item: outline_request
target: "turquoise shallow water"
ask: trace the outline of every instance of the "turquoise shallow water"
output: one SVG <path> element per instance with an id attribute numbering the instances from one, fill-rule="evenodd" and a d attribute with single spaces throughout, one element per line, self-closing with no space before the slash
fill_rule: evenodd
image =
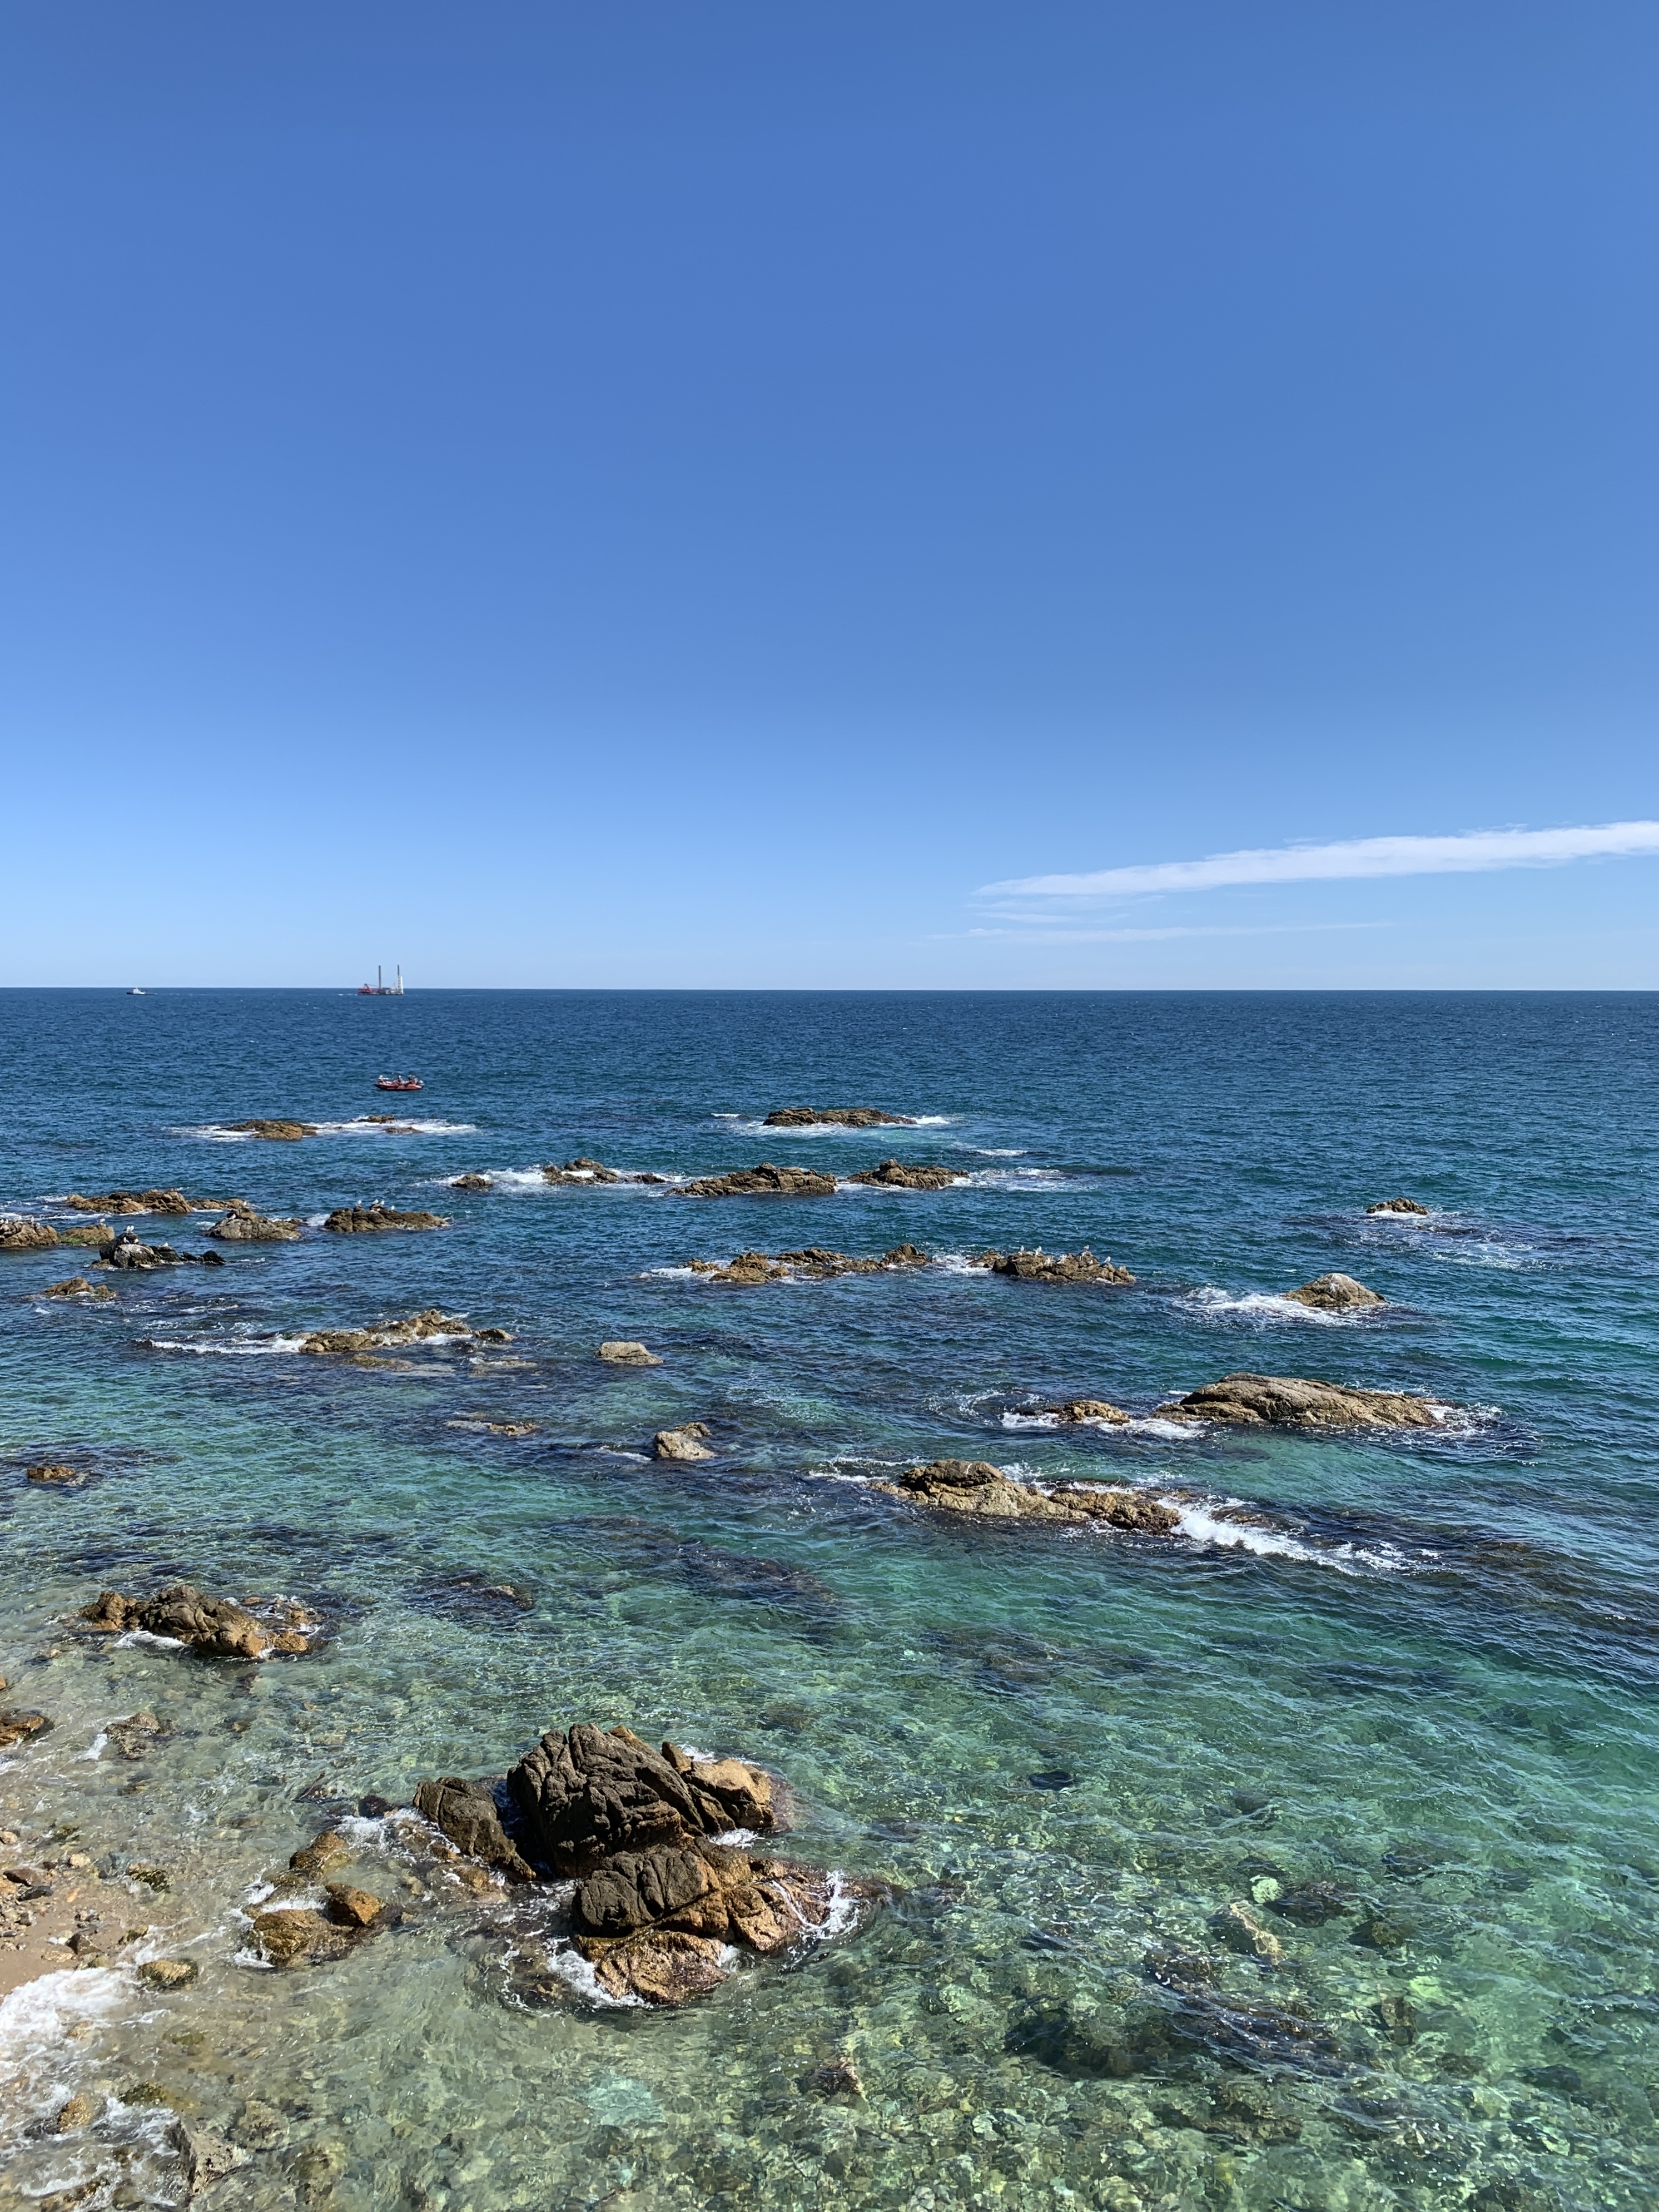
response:
<path id="1" fill-rule="evenodd" d="M 0 1255 L 0 1672 L 55 1728 L 0 1771 L 0 1812 L 31 1847 L 57 1822 L 106 1871 L 161 1861 L 173 1887 L 120 1893 L 199 1980 L 160 1998 L 123 1969 L 70 1973 L 0 2012 L 13 2085 L 0 2149 L 23 2200 L 86 2185 L 86 2204 L 173 2201 L 170 2112 L 243 2136 L 253 2156 L 222 2189 L 249 2206 L 1082 2205 L 1626 2207 L 1659 2195 L 1654 1711 L 1655 1000 L 1644 997 L 819 995 L 0 994 L 1 1205 L 59 1219 L 64 1193 L 167 1183 L 303 1217 L 375 1196 L 451 1213 L 444 1232 L 227 1249 L 226 1267 L 117 1279 L 112 1303 L 41 1301 L 81 1254 Z M 544 1728 L 586 1717 L 764 1759 L 800 1793 L 799 1854 L 894 1887 L 870 1925 L 670 2014 L 594 2008 L 562 1984 L 526 2004 L 536 1943 L 500 1906 L 431 1882 L 383 1826 L 355 1830 L 372 1884 L 420 1880 L 402 1927 L 338 1964 L 276 1976 L 244 1962 L 248 1886 L 365 1791 L 405 1799 L 422 1773 L 500 1771 Z M 227 1593 L 284 1589 L 323 1607 L 331 1635 L 315 1656 L 245 1670 L 65 1636 L 63 1617 L 106 1585 L 137 1591 L 178 1573 Z M 897 1465 L 945 1455 L 1147 1485 L 1182 1508 L 1175 1540 L 941 1523 L 867 1487 Z M 1170 1431 L 1158 1402 L 1238 1367 L 1425 1392 L 1458 1410 L 1438 1431 L 1374 1439 Z M 961 1169 L 951 1190 L 696 1203 L 658 1188 L 550 1188 L 535 1166 L 578 1154 L 675 1176 L 772 1160 L 851 1171 L 890 1154 Z M 418 1349 L 378 1368 L 298 1357 L 295 1334 L 437 1305 L 514 1333 L 507 1350 Z M 936 1257 L 919 1273 L 732 1290 L 698 1282 L 685 1261 L 817 1243 L 866 1254 L 910 1239 Z M 1133 1290 L 1020 1285 L 967 1266 L 986 1246 L 1088 1244 L 1133 1269 Z M 426 1078 L 410 1134 L 335 1127 L 295 1146 L 225 1141 L 213 1128 L 257 1114 L 339 1124 L 386 1108 L 373 1076 L 410 1066 Z M 796 1103 L 873 1104 L 929 1118 L 914 1130 L 761 1134 L 758 1115 Z M 1388 1297 L 1376 1316 L 1325 1319 L 1273 1294 L 1339 1267 Z M 1044 1401 L 1082 1394 L 1127 1407 L 1128 1429 L 1062 1432 L 1032 1422 Z M 172 1731 L 145 1759 L 88 1756 L 106 1722 L 146 1706 Z M 643 1455 L 654 1429 L 707 1419 L 717 1457 L 671 1468 Z M 1275 1962 L 1228 1951 L 1207 1923 L 1241 1902 L 1279 1940 Z M 1274 1901 L 1322 1880 L 1342 1907 L 1318 1925 L 1274 1914 Z M 85 1489 L 43 1492 L 22 1472 L 42 1458 L 91 1468 Z M 102 2116 L 73 2140 L 40 2129 L 75 2087 Z M 595 1345 L 643 1337 L 660 1369 L 604 1367 Z M 813 2070 L 845 2056 L 863 2097 L 814 2094 Z M 1400 1191 L 1434 1209 L 1425 1225 L 1365 1217 Z M 198 1249 L 206 1217 L 149 1229 Z M 467 1169 L 498 1177 L 489 1194 L 441 1188 Z"/>

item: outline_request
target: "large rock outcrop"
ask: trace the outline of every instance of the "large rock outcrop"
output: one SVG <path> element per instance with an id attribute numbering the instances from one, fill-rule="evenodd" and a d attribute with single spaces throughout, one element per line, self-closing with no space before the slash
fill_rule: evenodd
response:
<path id="1" fill-rule="evenodd" d="M 764 1117 L 763 1127 L 797 1127 L 823 1126 L 860 1129 L 881 1126 L 915 1126 L 915 1117 L 896 1115 L 869 1107 L 823 1109 L 806 1107 L 793 1107 L 772 1111 Z"/>
<path id="2" fill-rule="evenodd" d="M 300 1349 L 306 1354 L 355 1356 L 410 1345 L 431 1339 L 497 1345 L 512 1342 L 510 1333 L 495 1328 L 475 1331 L 461 1317 L 446 1315 L 441 1309 L 422 1310 L 404 1320 L 377 1323 L 365 1328 L 313 1332 L 303 1337 Z"/>
<path id="3" fill-rule="evenodd" d="M 584 1157 L 579 1157 L 562 1164 L 545 1164 L 541 1171 L 545 1181 L 551 1183 L 614 1184 L 627 1180 L 621 1173 L 596 1160 Z"/>
<path id="4" fill-rule="evenodd" d="M 566 1732 L 550 1731 L 507 1773 L 507 1785 L 533 1854 L 559 1875 L 583 1875 L 619 1852 L 638 1853 L 685 1845 L 738 1829 L 769 1833 L 778 1824 L 771 1778 L 762 1769 L 737 1759 L 696 1760 L 671 1743 L 656 1751 L 625 1727 L 605 1731 L 580 1723 Z"/>
<path id="5" fill-rule="evenodd" d="M 185 1217 L 193 1211 L 210 1210 L 210 1202 L 191 1203 L 180 1190 L 152 1188 L 142 1191 L 119 1190 L 91 1196 L 72 1192 L 61 1203 L 73 1211 L 102 1214 L 136 1215 L 154 1213 Z"/>
<path id="6" fill-rule="evenodd" d="M 420 1782 L 415 1794 L 415 1809 L 435 1825 L 462 1853 L 501 1872 L 510 1882 L 520 1883 L 535 1881 L 535 1872 L 506 1833 L 495 1797 L 495 1784 L 489 1777 L 474 1780 L 449 1777 Z"/>
<path id="7" fill-rule="evenodd" d="M 49 1224 L 27 1217 L 11 1216 L 0 1218 L 0 1250 L 19 1252 L 56 1249 L 59 1240 L 57 1232 Z"/>
<path id="8" fill-rule="evenodd" d="M 1079 1398 L 1048 1407 L 1044 1411 L 1064 1423 L 1070 1424 L 1119 1425 L 1127 1423 L 1131 1417 L 1126 1411 L 1108 1401 L 1092 1398 Z"/>
<path id="9" fill-rule="evenodd" d="M 708 1425 L 699 1421 L 692 1421 L 673 1429 L 665 1429 L 656 1433 L 652 1440 L 651 1456 L 657 1461 L 689 1462 L 706 1460 L 714 1455 L 705 1441 L 712 1433 Z"/>
<path id="10" fill-rule="evenodd" d="M 318 1133 L 317 1125 L 282 1119 L 258 1118 L 223 1125 L 231 1132 L 250 1135 L 267 1141 L 296 1141 Z"/>
<path id="11" fill-rule="evenodd" d="M 618 1854 L 578 1887 L 574 1908 L 576 1948 L 592 1963 L 597 1981 L 610 1995 L 659 2003 L 680 2002 L 725 1979 L 721 1946 L 739 1943 L 765 1957 L 823 1928 L 833 1905 L 833 1885 L 821 1870 L 784 1860 L 700 1843 L 689 1848 Z"/>
<path id="12" fill-rule="evenodd" d="M 380 1231 L 436 1230 L 450 1225 L 448 1218 L 424 1211 L 400 1211 L 377 1202 L 367 1207 L 355 1206 L 338 1208 L 329 1213 L 322 1224 L 325 1230 L 337 1233 L 366 1233 Z"/>
<path id="13" fill-rule="evenodd" d="M 222 1255 L 214 1251 L 198 1254 L 179 1251 L 167 1243 L 144 1244 L 130 1228 L 99 1247 L 101 1263 L 116 1270 L 144 1272 L 158 1267 L 185 1264 L 198 1264 L 218 1267 L 224 1264 Z"/>
<path id="14" fill-rule="evenodd" d="M 1316 1310 L 1343 1311 L 1379 1307 L 1386 1303 L 1383 1297 L 1348 1274 L 1331 1271 L 1283 1294 L 1287 1299 Z"/>
<path id="15" fill-rule="evenodd" d="M 1140 1491 L 1064 1482 L 1042 1491 L 1014 1481 L 989 1462 L 945 1460 L 908 1468 L 896 1483 L 878 1483 L 870 1486 L 909 1501 L 954 1512 L 998 1520 L 1069 1523 L 1101 1522 L 1137 1532 L 1166 1534 L 1179 1524 L 1175 1510 Z"/>
<path id="16" fill-rule="evenodd" d="M 210 1226 L 206 1232 L 210 1237 L 223 1241 L 258 1243 L 298 1240 L 303 1227 L 299 1219 L 264 1217 L 245 1201 L 233 1201 L 220 1219 Z"/>
<path id="17" fill-rule="evenodd" d="M 1132 1285 L 1135 1279 L 1132 1273 L 1109 1259 L 1097 1260 L 1088 1247 L 1075 1254 L 1048 1254 L 1040 1248 L 1005 1253 L 988 1251 L 981 1255 L 981 1263 L 992 1272 L 1019 1280 L 1064 1284 L 1097 1284 Z"/>
<path id="18" fill-rule="evenodd" d="M 695 1260 L 689 1264 L 693 1271 L 715 1285 L 750 1285 L 774 1281 L 800 1279 L 824 1279 L 847 1274 L 896 1271 L 927 1265 L 927 1254 L 908 1243 L 874 1257 L 854 1256 L 827 1248 L 805 1248 L 773 1255 L 757 1251 L 739 1253 L 728 1263 Z"/>
<path id="19" fill-rule="evenodd" d="M 597 1357 L 607 1364 L 638 1367 L 649 1367 L 663 1364 L 662 1358 L 650 1351 L 642 1341 L 630 1340 L 611 1340 L 599 1344 Z"/>
<path id="20" fill-rule="evenodd" d="M 274 1653 L 300 1654 L 311 1649 L 312 1633 L 317 1623 L 307 1620 L 301 1608 L 290 1605 L 275 1609 L 283 1626 L 263 1620 L 234 1600 L 208 1598 L 191 1583 L 180 1583 L 168 1586 L 150 1599 L 132 1599 L 106 1589 L 78 1617 L 89 1633 L 117 1635 L 138 1631 L 180 1643 L 201 1657 L 259 1659 Z"/>
<path id="21" fill-rule="evenodd" d="M 674 1195 L 705 1199 L 741 1196 L 818 1196 L 833 1194 L 836 1187 L 834 1176 L 810 1170 L 779 1166 L 763 1162 L 757 1167 L 695 1180 L 676 1187 Z"/>
<path id="22" fill-rule="evenodd" d="M 851 1176 L 848 1181 L 860 1185 L 936 1192 L 966 1179 L 960 1172 L 936 1164 L 908 1164 L 891 1158 Z"/>
<path id="23" fill-rule="evenodd" d="M 1408 1394 L 1346 1388 L 1317 1381 L 1239 1373 L 1224 1377 L 1158 1409 L 1159 1419 L 1224 1423 L 1249 1426 L 1279 1425 L 1316 1429 L 1361 1429 L 1435 1426 L 1445 1410 L 1434 1401 Z"/>
<path id="24" fill-rule="evenodd" d="M 107 1285 L 94 1285 L 88 1278 L 77 1275 L 50 1285 L 40 1295 L 48 1298 L 64 1299 L 84 1297 L 96 1300 L 108 1300 L 115 1297 L 116 1292 Z"/>

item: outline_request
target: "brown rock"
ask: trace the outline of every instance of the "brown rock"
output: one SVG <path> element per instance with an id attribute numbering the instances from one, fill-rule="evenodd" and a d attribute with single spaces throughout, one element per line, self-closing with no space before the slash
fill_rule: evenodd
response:
<path id="1" fill-rule="evenodd" d="M 142 1601 L 127 1600 L 106 1591 L 82 1616 L 87 1625 L 100 1633 L 136 1629 L 178 1640 L 202 1656 L 258 1659 L 270 1648 L 271 1637 L 246 1609 L 232 1600 L 207 1598 L 193 1586 L 181 1582 L 166 1588 L 153 1598 Z"/>
<path id="2" fill-rule="evenodd" d="M 328 1868 L 350 1857 L 349 1847 L 336 1830 L 324 1829 L 311 1842 L 291 1855 L 289 1865 L 291 1871 L 307 1881 L 314 1880 Z"/>
<path id="3" fill-rule="evenodd" d="M 27 1251 L 54 1249 L 59 1241 L 57 1232 L 48 1224 L 24 1217 L 0 1217 L 0 1251 Z"/>
<path id="4" fill-rule="evenodd" d="M 712 1432 L 707 1424 L 693 1421 L 678 1428 L 658 1431 L 652 1440 L 652 1456 L 658 1461 L 687 1462 L 705 1460 L 715 1455 L 703 1441 Z"/>
<path id="5" fill-rule="evenodd" d="M 1159 1407 L 1160 1418 L 1179 1420 L 1210 1420 L 1243 1425 L 1285 1425 L 1322 1429 L 1434 1426 L 1441 1410 L 1433 1401 L 1406 1394 L 1353 1389 L 1300 1379 L 1237 1373 L 1188 1394 L 1174 1405 Z"/>
<path id="6" fill-rule="evenodd" d="M 597 1356 L 606 1363 L 635 1366 L 653 1366 L 663 1364 L 661 1358 L 652 1353 L 643 1343 L 635 1340 L 608 1340 L 599 1345 Z"/>
<path id="7" fill-rule="evenodd" d="M 898 1115 L 872 1108 L 821 1109 L 799 1107 L 775 1110 L 765 1116 L 763 1126 L 786 1127 L 833 1126 L 860 1129 L 880 1126 L 915 1126 L 915 1117 Z"/>
<path id="8" fill-rule="evenodd" d="M 1097 1399 L 1079 1398 L 1045 1409 L 1066 1423 L 1101 1423 L 1116 1425 L 1127 1423 L 1131 1417 L 1126 1412 L 1107 1401 Z"/>
<path id="9" fill-rule="evenodd" d="M 562 1164 L 545 1164 L 542 1169 L 544 1180 L 550 1183 L 592 1186 L 598 1184 L 614 1184 L 630 1179 L 596 1160 L 580 1156 Z"/>
<path id="10" fill-rule="evenodd" d="M 71 1193 L 62 1202 L 67 1208 L 81 1212 L 127 1215 L 155 1213 L 185 1217 L 196 1209 L 180 1190 L 153 1188 L 143 1191 L 121 1190 L 90 1196 Z"/>
<path id="11" fill-rule="evenodd" d="M 653 1929 L 616 1944 L 581 1942 L 578 1947 L 591 1960 L 599 1984 L 614 1997 L 634 1996 L 653 2005 L 676 2005 L 714 1988 L 726 1978 L 720 1942 L 671 1930 Z"/>
<path id="12" fill-rule="evenodd" d="M 40 1295 L 52 1298 L 68 1298 L 86 1297 L 104 1300 L 112 1299 L 116 1293 L 107 1285 L 94 1285 L 85 1277 L 77 1275 L 50 1285 Z"/>
<path id="13" fill-rule="evenodd" d="M 144 1757 L 167 1732 L 156 1715 L 147 1710 L 142 1710 L 125 1718 L 111 1723 L 106 1733 L 109 1741 L 124 1758 L 136 1759 Z"/>
<path id="14" fill-rule="evenodd" d="M 938 1165 L 910 1165 L 891 1158 L 848 1178 L 855 1184 L 931 1191 L 939 1190 L 967 1179 L 958 1171 Z"/>
<path id="15" fill-rule="evenodd" d="M 762 1252 L 743 1252 L 723 1267 L 712 1261 L 691 1261 L 692 1269 L 711 1283 L 739 1286 L 752 1286 L 767 1282 L 788 1279 L 789 1270 Z"/>
<path id="16" fill-rule="evenodd" d="M 210 1225 L 206 1233 L 210 1237 L 221 1241 L 256 1242 L 295 1241 L 301 1236 L 302 1225 L 299 1220 L 262 1216 L 244 1202 L 235 1200 L 218 1221 Z"/>
<path id="17" fill-rule="evenodd" d="M 1370 1215 L 1388 1215 L 1426 1216 L 1431 1209 L 1413 1200 L 1402 1195 L 1391 1200 L 1370 1205 L 1365 1209 Z"/>
<path id="18" fill-rule="evenodd" d="M 1316 1310 L 1337 1311 L 1382 1306 L 1387 1301 L 1352 1277 L 1340 1272 L 1330 1272 L 1283 1294 L 1287 1299 Z"/>
<path id="19" fill-rule="evenodd" d="M 744 1826 L 763 1832 L 777 1826 L 769 1777 L 740 1761 L 694 1762 L 671 1745 L 659 1753 L 625 1728 L 605 1732 L 580 1723 L 566 1734 L 550 1730 L 509 1773 L 507 1782 L 538 1855 L 560 1875 L 584 1875 L 613 1854 L 678 1847 Z"/>
<path id="20" fill-rule="evenodd" d="M 459 1850 L 489 1866 L 498 1868 L 511 1882 L 533 1881 L 534 1871 L 506 1834 L 495 1802 L 491 1781 L 451 1777 L 420 1782 L 415 1794 L 415 1808 L 435 1826 Z"/>
<path id="21" fill-rule="evenodd" d="M 377 1203 L 368 1207 L 355 1206 L 337 1208 L 328 1215 L 322 1224 L 325 1230 L 337 1233 L 366 1233 L 380 1231 L 436 1230 L 451 1224 L 447 1218 L 423 1211 L 400 1211 Z"/>
<path id="22" fill-rule="evenodd" d="M 282 1119 L 254 1119 L 226 1125 L 230 1130 L 270 1141 L 296 1141 L 317 1133 L 317 1126 Z"/>
<path id="23" fill-rule="evenodd" d="M 1062 1483 L 1046 1492 L 1015 1483 L 991 1463 L 945 1460 L 908 1469 L 897 1484 L 875 1484 L 871 1486 L 893 1495 L 951 1511 L 1007 1521 L 1019 1520 L 1079 1524 L 1096 1521 L 1139 1533 L 1168 1534 L 1178 1525 L 1178 1515 L 1172 1508 L 1144 1492 L 1127 1488 Z"/>
<path id="24" fill-rule="evenodd" d="M 84 1486 L 89 1479 L 87 1474 L 65 1464 L 42 1464 L 27 1468 L 26 1479 L 29 1483 L 40 1486 L 76 1488 Z"/>
<path id="25" fill-rule="evenodd" d="M 177 1959 L 156 1959 L 140 1965 L 137 1970 L 138 1978 L 155 1989 L 166 1992 L 179 1990 L 195 1982 L 200 1971 L 195 1962 Z"/>
<path id="26" fill-rule="evenodd" d="M 170 1870 L 159 1863 L 135 1861 L 128 1863 L 126 1872 L 128 1878 L 137 1881 L 158 1894 L 169 1891 L 171 1885 Z"/>
<path id="27" fill-rule="evenodd" d="M 168 2140 L 179 2153 L 187 2202 L 248 2161 L 248 2154 L 216 2134 L 196 2128 L 181 2118 L 175 2119 L 168 2131 Z"/>
<path id="28" fill-rule="evenodd" d="M 370 1927 L 378 1920 L 384 1909 L 384 1900 L 372 1893 L 349 1884 L 338 1883 L 327 1885 L 329 1917 L 341 1925 L 361 1929 Z"/>
<path id="29" fill-rule="evenodd" d="M 110 1242 L 113 1234 L 106 1224 L 73 1225 L 57 1232 L 58 1243 L 69 1246 L 100 1247 Z"/>
<path id="30" fill-rule="evenodd" d="M 412 1315 L 404 1320 L 378 1324 L 364 1329 L 313 1332 L 305 1337 L 300 1349 L 309 1355 L 353 1355 L 408 1345 L 434 1337 L 470 1340 L 476 1334 L 461 1318 L 447 1315 L 441 1310 L 430 1309 Z M 501 1333 L 489 1332 L 493 1338 Z"/>
<path id="31" fill-rule="evenodd" d="M 613 1856 L 577 1887 L 574 1906 L 575 1921 L 580 1930 L 593 1936 L 621 1936 L 657 1922 L 672 1919 L 706 1898 L 720 1896 L 720 1886 L 705 1856 L 695 1848 L 664 1847 L 645 1853 L 621 1852 Z M 725 1932 L 725 1913 L 721 1909 L 719 1926 L 706 1931 L 722 1936 Z"/>
<path id="32" fill-rule="evenodd" d="M 1115 1265 L 1109 1257 L 1097 1261 L 1087 1247 L 1076 1254 L 1047 1254 L 1040 1249 L 1007 1253 L 986 1252 L 981 1262 L 994 1273 L 1018 1279 L 1063 1284 L 1106 1283 L 1129 1285 L 1136 1280 L 1130 1270 Z"/>
<path id="33" fill-rule="evenodd" d="M 696 1198 L 720 1198 L 742 1195 L 821 1196 L 835 1194 L 835 1177 L 811 1170 L 778 1166 L 763 1162 L 756 1168 L 698 1179 L 677 1187 L 673 1194 Z"/>
<path id="34" fill-rule="evenodd" d="M 10 1709 L 0 1712 L 0 1751 L 10 1750 L 19 1744 L 30 1741 L 51 1729 L 53 1724 L 48 1717 L 38 1711 Z"/>
<path id="35" fill-rule="evenodd" d="M 98 2107 L 91 2097 L 83 2093 L 77 2093 L 70 2096 L 58 2110 L 54 2124 L 56 2132 L 62 2134 L 78 2130 L 90 2125 L 97 2116 Z"/>
<path id="36" fill-rule="evenodd" d="M 451 1187 L 459 1189 L 477 1192 L 491 1190 L 494 1186 L 492 1178 L 475 1173 L 467 1173 L 453 1178 Z"/>
<path id="37" fill-rule="evenodd" d="M 1231 1950 L 1274 1963 L 1284 1957 L 1284 1948 L 1279 1938 L 1258 1921 L 1248 1907 L 1241 1904 L 1230 1904 L 1211 1915 L 1207 1927 Z"/>
<path id="38" fill-rule="evenodd" d="M 276 1907 L 255 1911 L 250 1917 L 255 1938 L 268 1960 L 277 1966 L 335 1959 L 344 1955 L 353 1938 L 346 1929 L 313 1908 Z"/>
<path id="39" fill-rule="evenodd" d="M 927 1265 L 927 1255 L 912 1243 L 904 1243 L 875 1257 L 854 1256 L 829 1248 L 811 1247 L 781 1252 L 774 1257 L 760 1252 L 742 1252 L 724 1267 L 711 1261 L 692 1261 L 691 1267 L 712 1283 L 742 1286 L 794 1279 L 823 1279 L 847 1274 L 894 1271 Z"/>

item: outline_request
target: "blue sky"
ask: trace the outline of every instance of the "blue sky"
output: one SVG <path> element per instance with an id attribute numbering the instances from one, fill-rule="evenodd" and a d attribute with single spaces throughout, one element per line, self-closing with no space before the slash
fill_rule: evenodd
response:
<path id="1" fill-rule="evenodd" d="M 141 7 L 90 0 L 0 22 L 1 351 L 0 721 L 10 825 L 0 897 L 0 982 L 351 983 L 384 960 L 427 984 L 1652 987 L 1658 873 L 1650 830 L 1589 848 L 1423 848 L 1413 873 L 1270 865 L 1122 878 L 1209 856 L 1654 821 L 1653 14 L 1644 4 L 1062 4 L 621 5 Z"/>

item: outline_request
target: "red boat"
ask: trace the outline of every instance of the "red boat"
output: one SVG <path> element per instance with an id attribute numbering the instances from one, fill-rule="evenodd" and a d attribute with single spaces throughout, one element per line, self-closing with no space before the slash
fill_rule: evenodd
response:
<path id="1" fill-rule="evenodd" d="M 376 1089 L 386 1091 L 421 1091 L 424 1085 L 418 1077 L 412 1075 L 389 1076 L 382 1075 L 377 1079 Z"/>

